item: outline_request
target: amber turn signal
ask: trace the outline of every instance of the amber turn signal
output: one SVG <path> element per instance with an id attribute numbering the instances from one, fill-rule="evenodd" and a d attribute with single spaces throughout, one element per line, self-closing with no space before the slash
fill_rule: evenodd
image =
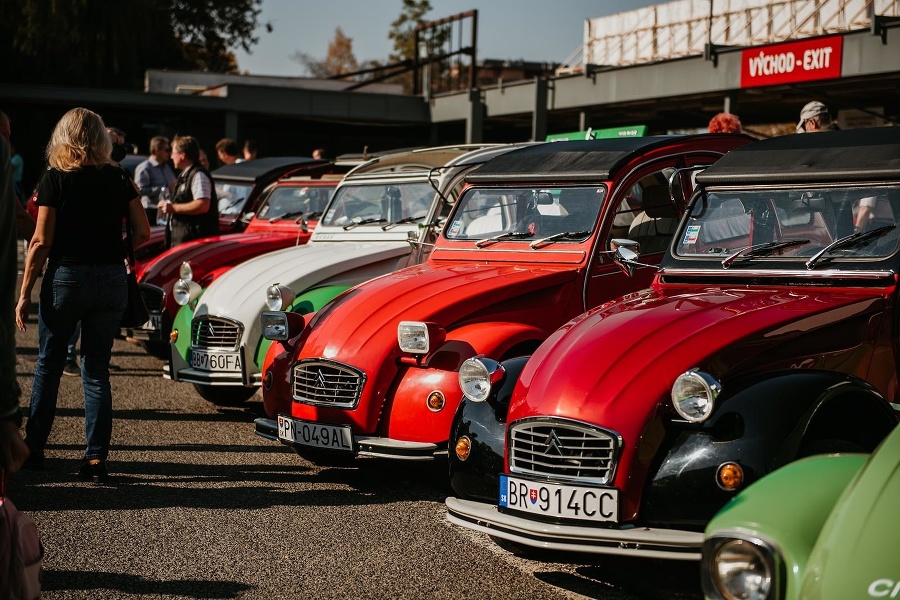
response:
<path id="1" fill-rule="evenodd" d="M 445 405 L 445 398 L 443 394 L 439 390 L 435 390 L 429 394 L 426 402 L 429 409 L 434 412 L 437 412 L 443 409 Z"/>
<path id="2" fill-rule="evenodd" d="M 263 380 L 263 386 L 266 391 L 271 389 L 274 377 L 271 369 L 264 374 Z"/>
<path id="3" fill-rule="evenodd" d="M 737 463 L 729 462 L 719 466 L 716 477 L 718 486 L 727 491 L 733 491 L 740 488 L 743 482 L 744 476 L 742 468 Z"/>
<path id="4" fill-rule="evenodd" d="M 178 336 L 178 330 L 176 329 L 172 329 L 169 335 L 171 341 L 173 342 L 177 342 Z"/>
<path id="5" fill-rule="evenodd" d="M 456 455 L 461 461 L 465 461 L 469 457 L 471 450 L 471 440 L 467 436 L 463 436 L 457 440 L 455 447 L 455 451 Z"/>

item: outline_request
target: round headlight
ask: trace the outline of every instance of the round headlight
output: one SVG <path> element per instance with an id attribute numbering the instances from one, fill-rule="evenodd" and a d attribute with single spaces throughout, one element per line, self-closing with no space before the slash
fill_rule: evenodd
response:
<path id="1" fill-rule="evenodd" d="M 746 540 L 732 539 L 720 545 L 713 557 L 713 571 L 714 585 L 724 599 L 766 600 L 773 587 L 772 555 L 768 551 Z"/>
<path id="2" fill-rule="evenodd" d="M 173 298 L 178 305 L 182 306 L 187 305 L 190 301 L 191 290 L 190 281 L 182 279 L 180 279 L 173 285 Z"/>
<path id="3" fill-rule="evenodd" d="M 276 283 L 266 289 L 266 305 L 269 311 L 287 311 L 295 297 L 292 291 L 286 287 Z"/>
<path id="4" fill-rule="evenodd" d="M 464 395 L 473 401 L 478 402 L 482 402 L 486 400 L 490 393 L 490 374 L 486 365 L 477 358 L 469 358 L 461 365 L 458 376 L 459 385 L 462 390 Z"/>
<path id="5" fill-rule="evenodd" d="M 181 264 L 180 268 L 179 273 L 180 278 L 186 281 L 193 281 L 193 273 L 191 265 L 189 262 L 186 261 Z"/>
<path id="6" fill-rule="evenodd" d="M 711 375 L 695 370 L 691 370 L 680 375 L 672 386 L 671 395 L 674 407 L 679 415 L 690 422 L 700 422 L 706 420 L 712 413 L 716 399 L 721 391 L 721 384 Z"/>

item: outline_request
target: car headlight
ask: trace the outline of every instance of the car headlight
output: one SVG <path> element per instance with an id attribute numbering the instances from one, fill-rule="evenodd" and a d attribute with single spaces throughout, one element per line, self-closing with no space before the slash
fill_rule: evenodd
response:
<path id="1" fill-rule="evenodd" d="M 433 323 L 407 321 L 403 321 L 398 324 L 397 333 L 398 343 L 401 350 L 406 353 L 423 355 L 428 354 L 431 349 L 439 347 L 445 341 L 445 331 Z"/>
<path id="2" fill-rule="evenodd" d="M 196 299 L 200 296 L 202 289 L 199 284 L 190 280 L 180 279 L 173 285 L 173 298 L 178 305 L 184 306 Z"/>
<path id="3" fill-rule="evenodd" d="M 463 361 L 458 374 L 459 386 L 466 397 L 475 402 L 484 402 L 490 395 L 492 386 L 500 382 L 505 374 L 505 369 L 501 364 L 481 356 L 477 356 Z"/>
<path id="4" fill-rule="evenodd" d="M 716 399 L 721 391 L 721 384 L 709 374 L 694 369 L 684 373 L 677 378 L 672 387 L 671 396 L 674 407 L 679 415 L 690 422 L 701 422 L 705 420 L 712 414 Z"/>
<path id="5" fill-rule="evenodd" d="M 288 309 L 295 299 L 295 293 L 289 288 L 276 283 L 266 289 L 266 298 L 265 303 L 267 308 L 271 311 L 283 311 Z"/>
<path id="6" fill-rule="evenodd" d="M 185 261 L 180 265 L 179 275 L 180 279 L 187 281 L 193 281 L 193 271 L 190 262 Z"/>
<path id="7" fill-rule="evenodd" d="M 727 537 L 707 540 L 704 545 L 702 576 L 703 592 L 709 598 L 716 598 L 726 600 L 768 600 L 775 597 L 776 583 L 776 555 L 772 547 L 761 541 Z"/>

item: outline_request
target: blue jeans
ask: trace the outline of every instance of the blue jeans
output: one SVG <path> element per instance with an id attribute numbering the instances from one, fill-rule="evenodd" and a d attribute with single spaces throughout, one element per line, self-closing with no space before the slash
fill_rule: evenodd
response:
<path id="1" fill-rule="evenodd" d="M 50 265 L 44 275 L 41 288 L 38 315 L 39 353 L 35 370 L 30 409 L 26 427 L 26 443 L 33 452 L 42 452 L 49 436 L 55 415 L 60 381 L 66 361 L 68 344 L 77 324 L 81 320 L 82 381 L 85 399 L 85 435 L 87 444 L 84 458 L 105 460 L 108 455 L 112 429 L 112 400 L 109 376 L 109 366 L 114 338 L 127 302 L 126 271 L 124 265 Z"/>

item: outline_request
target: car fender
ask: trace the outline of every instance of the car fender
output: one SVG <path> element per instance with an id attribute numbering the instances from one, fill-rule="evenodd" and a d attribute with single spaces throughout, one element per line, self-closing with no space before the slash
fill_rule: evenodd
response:
<path id="1" fill-rule="evenodd" d="M 776 580 L 784 592 L 777 597 L 799 597 L 800 583 L 811 553 L 818 539 L 823 526 L 847 487 L 862 469 L 868 457 L 865 453 L 809 457 L 784 466 L 750 486 L 724 506 L 707 525 L 702 552 L 701 577 L 705 591 L 710 585 L 709 573 L 714 561 L 713 551 L 722 538 L 734 538 L 759 541 L 776 551 Z"/>
<path id="2" fill-rule="evenodd" d="M 519 356 L 530 355 L 551 332 L 524 323 L 508 322 L 480 322 L 460 327 L 448 332 L 445 345 L 455 342 L 462 341 L 473 350 L 471 355 L 465 356 L 460 355 L 460 361 L 453 370 L 457 370 L 464 360 L 476 355 L 483 355 L 498 361 L 504 359 Z M 510 351 L 516 352 L 510 356 Z"/>
<path id="3" fill-rule="evenodd" d="M 712 417 L 698 427 L 676 420 L 667 425 L 662 452 L 657 452 L 641 504 L 641 521 L 676 523 L 683 527 L 702 528 L 712 515 L 733 496 L 750 484 L 778 468 L 816 450 L 816 443 L 835 440 L 870 453 L 898 422 L 890 405 L 870 384 L 850 375 L 828 371 L 806 371 L 790 370 L 759 374 L 723 384 L 725 390 Z M 727 462 L 739 464 L 743 472 L 743 483 L 737 490 L 726 490 L 718 486 L 716 473 L 720 465 Z"/>
<path id="4" fill-rule="evenodd" d="M 488 401 L 476 402 L 464 397 L 455 414 L 449 440 L 449 470 L 451 487 L 456 495 L 461 498 L 496 502 L 499 485 L 499 475 L 505 471 L 504 464 L 506 421 L 508 405 L 519 376 L 529 357 L 517 357 L 502 362 L 505 374 L 501 382 L 492 387 Z M 465 461 L 460 460 L 454 450 L 457 441 L 465 435 L 471 442 L 471 452 Z"/>

